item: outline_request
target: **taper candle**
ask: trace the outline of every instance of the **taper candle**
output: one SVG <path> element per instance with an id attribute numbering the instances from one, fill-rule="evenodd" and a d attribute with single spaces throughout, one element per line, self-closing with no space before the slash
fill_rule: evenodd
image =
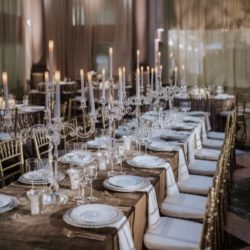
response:
<path id="1" fill-rule="evenodd" d="M 48 46 L 49 50 L 49 80 L 52 84 L 53 80 L 53 62 L 54 46 L 54 42 L 53 40 L 49 40 Z"/>
<path id="2" fill-rule="evenodd" d="M 9 112 L 8 97 L 8 77 L 7 72 L 3 72 L 2 74 L 3 88 L 4 92 L 5 108 L 6 114 L 10 113 Z"/>
<path id="3" fill-rule="evenodd" d="M 137 68 L 136 75 L 136 93 L 137 99 L 140 99 L 140 70 L 141 69 Z"/>
<path id="4" fill-rule="evenodd" d="M 154 90 L 153 84 L 154 80 L 154 68 L 151 68 L 151 89 Z"/>
<path id="5" fill-rule="evenodd" d="M 123 90 L 122 75 L 122 69 L 120 68 L 118 69 L 119 83 L 119 103 L 122 104 L 123 100 Z"/>
<path id="6" fill-rule="evenodd" d="M 125 98 L 126 96 L 126 70 L 124 66 L 122 70 L 123 74 L 123 91 Z"/>
<path id="7" fill-rule="evenodd" d="M 110 63 L 109 68 L 110 72 L 109 73 L 109 78 L 112 79 L 113 73 L 113 49 L 111 46 L 109 49 L 109 65 Z"/>
<path id="8" fill-rule="evenodd" d="M 46 71 L 44 75 L 45 81 L 45 105 L 47 111 L 49 108 L 49 73 Z"/>
<path id="9" fill-rule="evenodd" d="M 56 71 L 55 74 L 56 90 L 56 101 L 55 112 L 55 116 L 56 118 L 60 118 L 61 114 L 60 109 L 61 102 L 60 104 L 60 79 L 61 81 L 60 71 Z"/>
<path id="10" fill-rule="evenodd" d="M 137 50 L 137 54 L 136 67 L 139 68 L 140 60 L 140 50 Z"/>
<path id="11" fill-rule="evenodd" d="M 84 70 L 82 69 L 80 69 L 80 73 L 81 87 L 81 96 L 82 100 L 85 100 L 85 93 L 84 78 Z"/>
<path id="12" fill-rule="evenodd" d="M 105 69 L 103 69 L 102 72 L 102 97 L 104 100 L 105 96 Z"/>
<path id="13" fill-rule="evenodd" d="M 92 75 L 89 71 L 88 76 L 89 92 L 89 100 L 91 108 L 91 114 L 94 115 L 95 115 L 95 108 L 94 97 L 93 90 L 92 79 Z"/>
<path id="14" fill-rule="evenodd" d="M 143 66 L 141 66 L 141 70 L 140 73 L 141 71 L 140 76 L 141 88 L 143 88 L 143 79 L 144 81 L 143 76 L 144 70 Z"/>

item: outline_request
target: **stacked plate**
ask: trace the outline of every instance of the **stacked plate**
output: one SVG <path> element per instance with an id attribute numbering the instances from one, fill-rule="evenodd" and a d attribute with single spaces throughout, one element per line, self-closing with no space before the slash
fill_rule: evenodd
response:
<path id="1" fill-rule="evenodd" d="M 202 119 L 203 118 L 188 116 L 187 116 L 183 118 L 184 123 L 185 122 L 200 123 Z"/>
<path id="2" fill-rule="evenodd" d="M 107 148 L 107 138 L 105 137 L 97 137 L 99 138 L 95 138 L 95 140 L 91 140 L 87 142 L 87 146 L 88 148 L 99 149 L 97 148 L 103 149 Z"/>
<path id="3" fill-rule="evenodd" d="M 205 116 L 205 112 L 201 111 L 193 111 L 186 113 L 190 116 L 201 116 L 201 117 Z"/>
<path id="4" fill-rule="evenodd" d="M 48 177 L 49 179 L 49 170 L 47 169 L 42 169 L 35 171 L 31 171 L 26 173 L 19 178 L 19 181 L 26 184 L 34 184 L 41 185 L 49 182 Z M 59 182 L 60 181 L 64 179 L 65 177 L 64 173 L 60 172 L 57 172 L 56 180 Z"/>
<path id="5" fill-rule="evenodd" d="M 164 141 L 153 141 L 148 145 L 148 149 L 155 151 L 160 151 L 171 152 L 177 150 L 177 147 L 173 145 L 171 145 L 168 143 Z"/>
<path id="6" fill-rule="evenodd" d="M 182 131 L 166 130 L 160 135 L 160 138 L 167 140 L 173 141 L 178 140 L 176 141 L 182 140 L 186 140 L 189 135 L 189 133 Z"/>
<path id="7" fill-rule="evenodd" d="M 64 221 L 68 224 L 72 225 L 73 226 L 85 228 L 97 228 L 106 227 L 120 220 L 123 216 L 122 212 L 120 211 L 116 208 L 108 205 L 100 204 L 89 204 L 85 205 L 82 205 L 68 210 L 63 216 Z"/>
<path id="8" fill-rule="evenodd" d="M 177 123 L 175 124 L 170 128 L 178 130 L 190 131 L 194 129 L 195 129 L 196 125 L 194 124 L 181 123 Z"/>
<path id="9" fill-rule="evenodd" d="M 159 167 L 166 163 L 167 162 L 163 159 L 155 156 L 147 155 L 144 155 L 140 156 L 136 156 L 131 159 L 130 159 L 126 162 L 131 165 L 136 167 L 149 168 Z"/>
<path id="10" fill-rule="evenodd" d="M 132 131 L 128 129 L 128 128 L 124 126 L 122 126 L 118 127 L 115 131 L 115 134 L 118 136 L 122 136 L 120 137 L 127 135 L 131 135 L 132 133 Z"/>
<path id="11" fill-rule="evenodd" d="M 10 210 L 17 206 L 17 202 L 18 203 L 16 198 L 11 196 L 0 194 L 0 213 L 2 213 Z"/>
<path id="12" fill-rule="evenodd" d="M 149 185 L 149 181 L 145 178 L 139 176 L 127 175 L 121 175 L 117 176 L 111 177 L 105 180 L 103 184 L 106 188 L 114 191 L 123 192 L 132 192 Z"/>
<path id="13" fill-rule="evenodd" d="M 83 164 L 88 162 L 91 161 L 92 157 L 91 153 L 86 151 L 80 150 L 76 150 L 59 157 L 58 161 L 65 163 L 79 164 Z"/>

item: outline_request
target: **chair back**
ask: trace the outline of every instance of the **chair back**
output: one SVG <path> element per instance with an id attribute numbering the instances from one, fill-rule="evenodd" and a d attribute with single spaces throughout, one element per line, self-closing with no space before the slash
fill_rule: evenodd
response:
<path id="1" fill-rule="evenodd" d="M 20 139 L 16 138 L 12 138 L 14 139 L 6 140 L 0 143 L 0 176 L 1 186 L 4 186 L 6 183 L 6 181 L 10 181 L 11 178 L 14 178 L 24 173 L 23 164 L 24 166 L 23 153 L 22 144 Z"/>
<path id="2" fill-rule="evenodd" d="M 38 126 L 32 130 L 33 135 L 32 139 L 35 150 L 36 159 L 37 158 L 39 159 L 44 158 L 48 158 L 49 148 L 49 140 L 47 136 L 47 130 L 42 126 Z"/>

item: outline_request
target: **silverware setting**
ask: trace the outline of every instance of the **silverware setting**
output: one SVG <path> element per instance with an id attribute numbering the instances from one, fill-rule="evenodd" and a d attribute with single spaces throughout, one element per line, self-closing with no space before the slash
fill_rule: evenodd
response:
<path id="1" fill-rule="evenodd" d="M 63 233 L 66 237 L 70 238 L 74 238 L 76 237 L 90 239 L 100 241 L 104 241 L 106 240 L 106 236 L 101 235 L 99 234 L 83 232 L 76 231 L 72 231 L 66 228 L 63 228 Z"/>

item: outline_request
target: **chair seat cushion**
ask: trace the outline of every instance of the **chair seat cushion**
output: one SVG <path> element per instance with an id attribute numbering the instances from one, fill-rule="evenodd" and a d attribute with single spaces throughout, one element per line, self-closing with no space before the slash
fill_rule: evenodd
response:
<path id="1" fill-rule="evenodd" d="M 165 217 L 161 217 L 158 226 L 148 229 L 144 237 L 144 243 L 148 249 L 167 250 L 179 250 L 183 249 L 188 250 L 198 250 L 199 248 L 202 236 L 202 225 L 203 224 L 199 223 L 180 219 Z"/>
<path id="2" fill-rule="evenodd" d="M 195 194 L 202 195 L 207 195 L 209 189 L 212 185 L 213 178 L 211 177 L 202 176 L 196 175 L 189 175 L 189 178 L 182 180 L 178 181 L 177 185 L 178 185 L 180 192 Z"/>
<path id="3" fill-rule="evenodd" d="M 195 158 L 197 159 L 208 160 L 217 161 L 219 159 L 220 151 L 220 150 L 204 148 L 196 150 L 195 154 Z"/>
<path id="4" fill-rule="evenodd" d="M 219 132 L 211 131 L 207 133 L 207 137 L 210 139 L 223 140 L 225 139 L 225 133 L 223 132 Z"/>
<path id="5" fill-rule="evenodd" d="M 200 196 L 196 195 L 182 193 L 178 193 L 170 196 L 167 196 L 163 202 L 160 208 L 161 213 L 166 216 L 177 217 L 175 218 L 194 219 L 201 219 L 204 217 L 206 206 L 207 201 L 207 197 Z"/>
<path id="6" fill-rule="evenodd" d="M 217 166 L 217 162 L 215 161 L 211 161 L 195 159 L 190 164 L 189 162 L 188 169 L 190 174 L 195 174 L 202 175 L 213 176 L 215 173 Z"/>
<path id="7" fill-rule="evenodd" d="M 219 149 L 221 149 L 223 144 L 223 141 L 219 140 L 209 139 L 207 139 L 203 141 L 202 144 L 204 148 Z"/>

